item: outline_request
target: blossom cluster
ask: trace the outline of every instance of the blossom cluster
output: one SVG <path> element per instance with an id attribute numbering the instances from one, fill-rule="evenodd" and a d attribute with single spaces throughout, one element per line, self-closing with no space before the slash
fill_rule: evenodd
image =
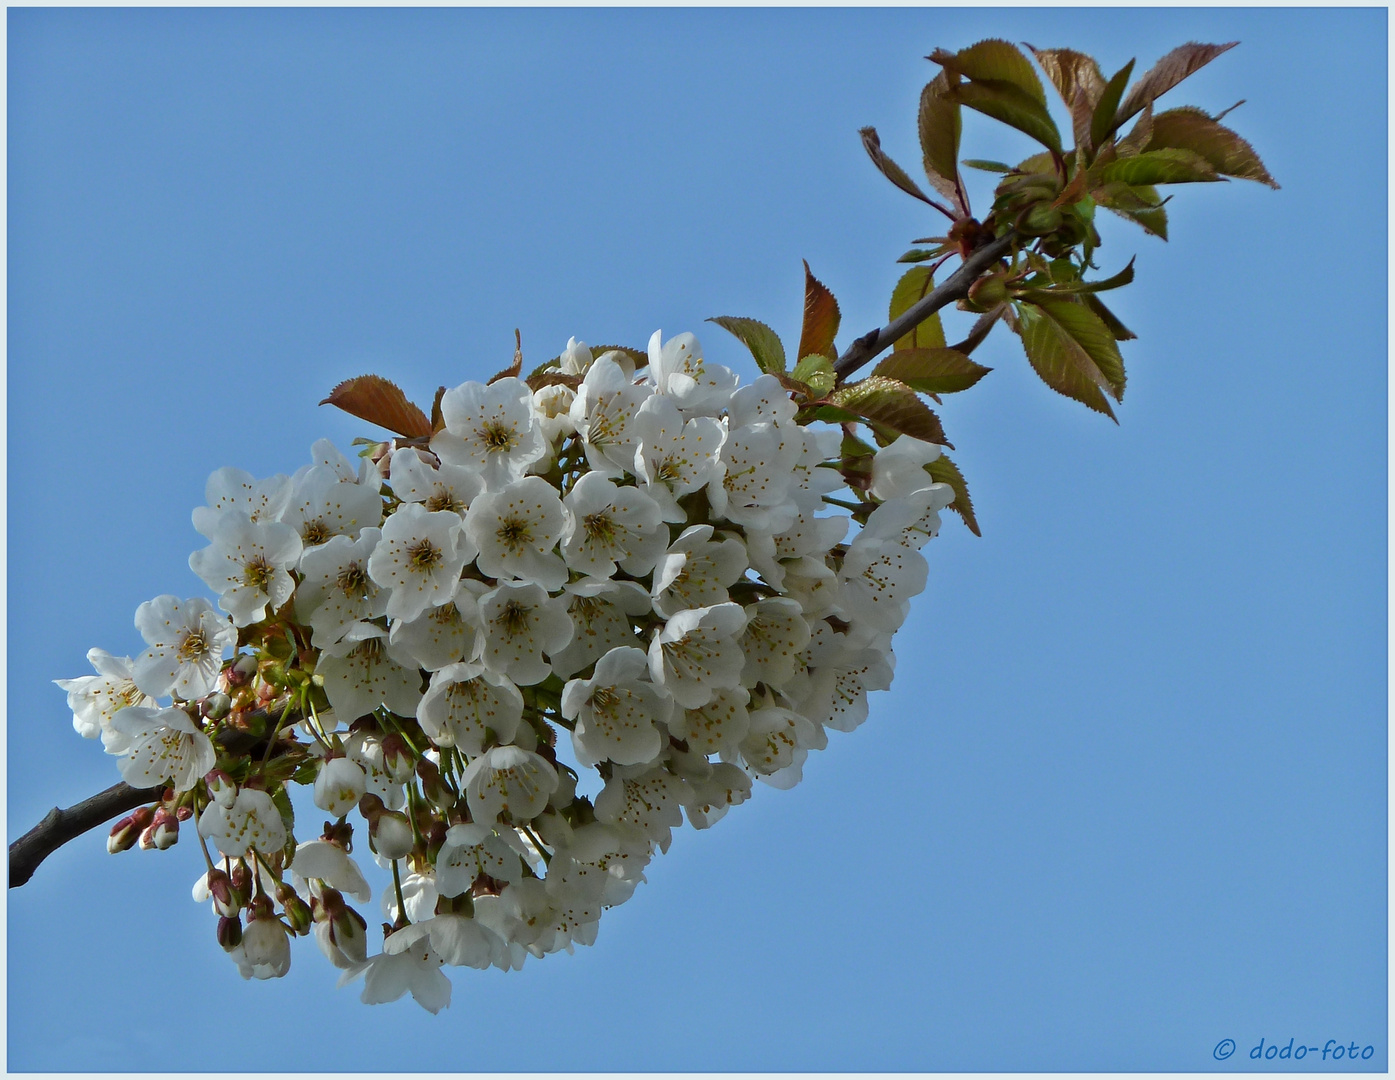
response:
<path id="1" fill-rule="evenodd" d="M 293 936 L 309 934 L 347 982 L 364 977 L 364 1002 L 392 1001 L 408 993 L 433 1013 L 450 1002 L 443 965 L 516 970 L 533 957 L 594 942 L 602 911 L 629 898 L 676 825 L 705 829 L 750 796 L 753 779 L 784 789 L 798 782 L 808 753 L 867 718 L 867 694 L 891 684 L 891 640 L 928 575 L 921 552 L 954 494 L 925 470 L 940 448 L 903 435 L 876 450 L 852 504 L 841 501 L 844 430 L 804 415 L 781 379 L 764 374 L 748 385 L 704 357 L 693 335 L 653 336 L 647 352 L 593 352 L 575 339 L 541 376 L 465 383 L 440 395 L 434 434 L 370 445 L 357 464 L 322 440 L 299 472 L 259 479 L 231 467 L 214 472 L 192 524 L 209 542 L 189 562 L 218 600 L 157 596 L 135 612 L 146 650 L 131 658 L 90 651 L 96 675 L 62 681 L 80 735 L 100 738 L 130 786 L 153 789 L 152 801 L 115 825 L 108 849 L 169 848 L 192 818 L 206 867 L 193 892 L 218 915 L 217 938 L 248 979 L 285 975 Z M 353 855 L 357 832 L 393 882 L 381 895 L 383 946 L 370 954 L 366 905 L 372 891 Z M 298 841 L 290 789 L 301 784 L 328 820 L 317 837 Z"/>

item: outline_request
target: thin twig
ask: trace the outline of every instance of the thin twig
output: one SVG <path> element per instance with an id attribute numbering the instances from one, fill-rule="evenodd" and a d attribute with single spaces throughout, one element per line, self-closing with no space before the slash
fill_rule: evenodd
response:
<path id="1" fill-rule="evenodd" d="M 123 781 L 67 809 L 54 808 L 32 829 L 9 846 L 9 887 L 13 888 L 25 884 L 45 858 L 60 846 L 120 814 L 157 799 L 164 787 L 134 788 Z"/>
<path id="2" fill-rule="evenodd" d="M 941 308 L 968 295 L 969 288 L 983 272 L 1007 254 L 1018 239 L 1013 231 L 1009 232 L 976 250 L 955 273 L 886 326 L 856 339 L 833 366 L 840 383 Z"/>

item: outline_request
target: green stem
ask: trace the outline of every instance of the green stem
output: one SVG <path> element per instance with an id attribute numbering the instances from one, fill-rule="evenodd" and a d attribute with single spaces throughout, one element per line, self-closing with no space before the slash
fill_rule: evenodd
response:
<path id="1" fill-rule="evenodd" d="M 410 923 L 405 911 L 405 902 L 402 891 L 398 864 L 399 860 L 392 859 L 392 871 L 394 887 L 399 911 L 397 922 L 405 925 Z"/>

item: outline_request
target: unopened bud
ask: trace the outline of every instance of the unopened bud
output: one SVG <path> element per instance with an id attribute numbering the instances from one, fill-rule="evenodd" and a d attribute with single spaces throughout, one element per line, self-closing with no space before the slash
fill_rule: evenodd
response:
<path id="1" fill-rule="evenodd" d="M 365 794 L 359 801 L 358 807 L 360 814 L 372 824 L 381 813 L 385 812 L 385 805 L 380 797 L 370 792 Z"/>
<path id="2" fill-rule="evenodd" d="M 252 877 L 251 872 L 244 862 L 240 862 L 233 867 L 231 878 L 233 900 L 237 907 L 245 907 L 251 898 L 252 886 Z"/>
<path id="3" fill-rule="evenodd" d="M 398 859 L 403 858 L 410 853 L 414 845 L 414 838 L 411 826 L 405 815 L 396 811 L 385 811 L 379 815 L 370 832 L 376 852 L 385 859 Z"/>
<path id="4" fill-rule="evenodd" d="M 414 759 L 403 737 L 395 731 L 385 736 L 381 742 L 384 756 L 384 769 L 395 783 L 403 783 L 410 779 L 413 773 Z"/>
<path id="5" fill-rule="evenodd" d="M 206 696 L 200 704 L 200 714 L 207 719 L 220 719 L 226 716 L 231 708 L 231 698 L 224 692 L 215 692 Z"/>
<path id="6" fill-rule="evenodd" d="M 181 805 L 175 811 L 176 817 L 178 821 L 183 822 L 191 819 L 193 815 L 193 811 L 191 807 L 187 805 Z"/>
<path id="7" fill-rule="evenodd" d="M 234 804 L 237 793 L 237 787 L 235 783 L 227 773 L 220 769 L 214 769 L 205 775 L 204 779 L 210 796 L 222 809 L 231 809 Z"/>
<path id="8" fill-rule="evenodd" d="M 224 674 L 229 685 L 233 687 L 239 687 L 245 685 L 257 671 L 258 663 L 256 658 L 251 655 L 245 654 L 238 657 L 230 667 L 225 670 Z"/>
<path id="9" fill-rule="evenodd" d="M 455 805 L 456 797 L 445 784 L 437 767 L 428 760 L 423 759 L 416 764 L 416 773 L 422 782 L 422 790 L 425 797 L 436 809 L 447 812 Z"/>
<path id="10" fill-rule="evenodd" d="M 232 951 L 242 942 L 242 927 L 239 919 L 235 916 L 220 917 L 217 928 L 217 937 L 220 945 L 227 951 Z"/>
<path id="11" fill-rule="evenodd" d="M 310 907 L 298 896 L 293 893 L 290 897 L 282 901 L 287 920 L 294 932 L 299 935 L 303 935 L 309 932 L 313 919 Z"/>
<path id="12" fill-rule="evenodd" d="M 350 959 L 362 963 L 366 958 L 367 950 L 366 921 L 356 910 L 346 905 L 337 914 L 330 923 L 330 936 L 333 943 Z"/>
<path id="13" fill-rule="evenodd" d="M 141 835 L 141 846 L 148 849 L 152 847 L 161 850 L 165 850 L 177 843 L 179 836 L 179 823 L 175 815 L 162 806 L 155 813 L 152 823 Z"/>
<path id="14" fill-rule="evenodd" d="M 113 827 L 110 833 L 107 845 L 108 852 L 113 854 L 130 849 L 135 845 L 142 831 L 136 828 L 133 817 L 129 816 L 119 820 Z"/>
<path id="15" fill-rule="evenodd" d="M 240 908 L 228 875 L 223 870 L 214 868 L 206 875 L 206 883 L 212 898 L 215 909 L 221 915 L 230 917 L 235 915 Z"/>

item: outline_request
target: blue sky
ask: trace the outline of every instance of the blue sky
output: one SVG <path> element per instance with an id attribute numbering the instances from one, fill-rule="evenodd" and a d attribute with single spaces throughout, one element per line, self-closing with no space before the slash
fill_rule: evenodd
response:
<path id="1" fill-rule="evenodd" d="M 245 984 L 215 942 L 213 916 L 188 898 L 201 863 L 194 845 L 108 857 L 98 831 L 53 856 L 8 903 L 8 1062 L 11 1069 L 502 1069 L 1243 1070 L 1258 1041 L 1374 1045 L 1366 1070 L 1386 1068 L 1386 11 L 1379 9 L 982 10 L 234 11 L 13 9 L 9 11 L 9 835 L 118 779 L 113 762 L 74 733 L 54 678 L 86 674 L 85 650 L 136 651 L 135 606 L 159 593 L 204 594 L 186 559 L 201 542 L 188 519 L 215 467 L 290 473 L 323 435 L 346 447 L 366 426 L 316 404 L 339 379 L 375 370 L 416 397 L 504 367 L 518 326 L 529 364 L 554 356 L 569 337 L 642 345 L 654 329 L 697 331 L 708 355 L 754 376 L 742 346 L 703 318 L 749 314 L 797 337 L 804 257 L 842 303 L 844 340 L 880 325 L 906 242 L 941 223 L 875 174 L 856 135 L 868 123 L 908 169 L 918 161 L 913 117 L 929 51 L 995 36 L 1092 52 L 1108 72 L 1190 40 L 1243 42 L 1164 100 L 1219 111 L 1260 150 L 1282 191 L 1242 182 L 1179 190 L 1167 244 L 1111 222 L 1099 259 L 1109 273 L 1137 254 L 1137 279 L 1114 306 L 1137 335 L 1118 427 L 1042 387 L 1004 330 L 976 354 L 995 371 L 941 411 L 978 505 L 982 540 L 952 521 L 928 549 L 931 582 L 897 641 L 899 675 L 862 728 L 813 757 L 794 791 L 763 789 L 708 833 L 681 832 L 630 902 L 606 915 L 596 947 L 527 964 L 522 973 L 455 971 L 452 1007 L 434 1019 L 408 1001 L 368 1010 L 305 940 L 285 980 Z M 1025 139 L 967 119 L 964 156 L 1015 160 L 1032 152 Z"/>

